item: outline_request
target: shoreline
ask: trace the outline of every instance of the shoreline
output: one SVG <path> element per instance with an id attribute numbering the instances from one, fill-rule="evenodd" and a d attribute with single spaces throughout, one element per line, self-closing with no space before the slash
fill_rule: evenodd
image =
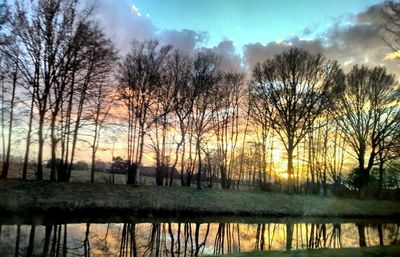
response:
<path id="1" fill-rule="evenodd" d="M 0 216 L 16 216 L 54 215 L 58 214 L 82 216 L 89 218 L 91 214 L 106 217 L 111 215 L 133 217 L 146 217 L 207 218 L 208 216 L 231 217 L 283 219 L 290 218 L 307 218 L 350 219 L 354 218 L 369 219 L 390 219 L 399 220 L 400 214 L 400 202 L 396 201 L 362 200 L 347 198 L 342 198 L 278 193 L 207 189 L 198 190 L 194 188 L 174 187 L 140 186 L 135 188 L 129 185 L 98 184 L 80 183 L 64 183 L 40 181 L 0 180 Z"/>

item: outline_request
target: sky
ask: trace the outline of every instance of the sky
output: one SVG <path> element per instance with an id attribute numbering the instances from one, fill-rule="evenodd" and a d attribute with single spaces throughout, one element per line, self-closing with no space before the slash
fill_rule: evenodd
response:
<path id="1" fill-rule="evenodd" d="M 188 29 L 201 32 L 206 32 L 208 37 L 204 43 L 208 47 L 216 46 L 221 41 L 226 39 L 234 41 L 236 46 L 240 47 L 248 43 L 265 42 L 280 40 L 292 35 L 302 35 L 309 38 L 313 35 L 322 32 L 330 26 L 344 18 L 356 14 L 371 5 L 380 2 L 375 0 L 338 0 L 334 1 L 304 0 L 300 1 L 294 0 L 197 0 L 190 1 L 179 0 L 137 0 L 131 2 L 138 14 L 148 16 L 156 27 L 163 30 L 179 30 Z"/>
<path id="2" fill-rule="evenodd" d="M 193 54 L 200 50 L 211 49 L 222 57 L 221 69 L 250 72 L 257 62 L 262 62 L 291 47 L 299 47 L 314 53 L 321 52 L 331 59 L 337 60 L 346 72 L 354 65 L 385 66 L 390 73 L 395 73 L 400 79 L 400 60 L 393 57 L 392 51 L 383 41 L 382 25 L 384 21 L 381 10 L 384 4 L 383 0 L 338 0 L 332 1 L 310 0 L 123 0 L 85 0 L 94 2 L 96 18 L 120 51 L 121 57 L 129 51 L 132 41 L 157 40 L 163 45 L 170 44 L 189 54 Z"/>
<path id="3" fill-rule="evenodd" d="M 95 13 L 106 33 L 114 42 L 122 55 L 128 52 L 133 40 L 140 41 L 155 39 L 162 44 L 171 44 L 189 54 L 206 48 L 211 49 L 222 57 L 221 68 L 229 70 L 250 71 L 255 64 L 273 56 L 293 46 L 300 47 L 313 53 L 322 52 L 329 58 L 337 60 L 346 71 L 356 64 L 383 65 L 392 73 L 397 73 L 400 69 L 398 58 L 392 58 L 391 51 L 383 41 L 382 24 L 384 23 L 381 10 L 384 2 L 376 0 L 342 0 L 330 1 L 308 0 L 185 0 L 92 0 L 95 5 Z"/>
<path id="4" fill-rule="evenodd" d="M 222 57 L 221 68 L 249 72 L 256 63 L 260 62 L 294 46 L 316 53 L 321 52 L 331 59 L 337 60 L 347 72 L 354 64 L 374 66 L 384 65 L 390 73 L 394 73 L 400 78 L 400 65 L 399 56 L 393 59 L 392 51 L 383 41 L 382 25 L 384 21 L 381 10 L 384 4 L 383 0 L 337 0 L 333 1 L 315 0 L 82 0 L 94 5 L 95 19 L 120 51 L 121 57 L 128 52 L 133 40 L 141 41 L 155 39 L 162 44 L 170 44 L 189 54 L 205 49 L 211 49 Z M 115 151 L 124 156 L 126 143 Z M 148 159 L 153 159 L 150 153 Z M 104 150 L 104 155 L 109 154 Z"/>

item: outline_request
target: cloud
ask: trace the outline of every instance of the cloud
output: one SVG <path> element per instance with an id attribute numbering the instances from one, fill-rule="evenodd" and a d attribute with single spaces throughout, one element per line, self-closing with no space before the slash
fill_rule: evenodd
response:
<path id="1" fill-rule="evenodd" d="M 380 25 L 385 23 L 385 20 L 382 14 L 382 12 L 383 4 L 377 4 L 369 7 L 366 11 L 359 13 L 356 17 L 358 23 L 365 24 L 371 24 Z"/>
<path id="2" fill-rule="evenodd" d="M 244 60 L 247 68 L 252 69 L 256 63 L 261 62 L 268 58 L 273 58 L 275 55 L 287 50 L 292 47 L 296 47 L 304 49 L 309 51 L 314 54 L 324 51 L 323 43 L 321 39 L 311 40 L 302 40 L 296 36 L 295 36 L 285 40 L 280 40 L 275 42 L 271 42 L 263 46 L 261 43 L 248 44 L 244 46 Z"/>
<path id="3" fill-rule="evenodd" d="M 381 10 L 383 4 L 374 5 L 354 16 L 347 16 L 341 20 L 337 19 L 335 23 L 324 32 L 311 39 L 310 38 L 315 32 L 316 26 L 306 27 L 300 36 L 293 36 L 282 40 L 263 43 L 259 42 L 243 45 L 243 57 L 239 55 L 233 40 L 224 40 L 210 49 L 222 57 L 221 66 L 224 69 L 241 70 L 246 69 L 251 70 L 257 62 L 261 62 L 291 47 L 297 47 L 305 49 L 313 53 L 322 52 L 329 58 L 337 60 L 347 71 L 355 64 L 385 65 L 389 72 L 397 73 L 400 69 L 400 64 L 397 57 L 391 52 L 382 39 L 383 35 L 382 30 L 383 19 Z M 177 30 L 161 30 L 155 26 L 149 15 L 142 15 L 136 5 L 132 5 L 130 0 L 100 0 L 96 2 L 96 15 L 105 32 L 115 43 L 122 55 L 129 51 L 133 40 L 140 41 L 156 39 L 163 45 L 170 44 L 188 54 L 192 54 L 199 50 L 203 49 L 208 39 L 208 32 L 194 31 L 189 29 Z"/>
<path id="4" fill-rule="evenodd" d="M 120 0 L 118 1 L 108 0 L 95 1 L 95 15 L 106 34 L 116 45 L 121 52 L 122 55 L 128 51 L 133 40 L 141 41 L 153 39 L 155 38 L 157 29 L 148 17 L 139 15 L 140 14 L 136 6 L 131 4 L 129 0 Z"/>
<path id="5" fill-rule="evenodd" d="M 221 70 L 230 71 L 242 71 L 245 69 L 242 65 L 242 59 L 238 53 L 237 54 L 236 49 L 232 40 L 225 40 L 221 42 L 216 46 L 211 48 L 202 48 L 201 51 L 210 50 L 212 51 L 221 58 L 220 67 Z"/>
<path id="6" fill-rule="evenodd" d="M 383 5 L 375 5 L 370 7 L 365 11 L 351 18 L 351 22 L 341 23 L 337 23 L 332 26 L 324 33 L 315 39 L 309 40 L 303 40 L 296 36 L 287 39 L 280 42 L 270 42 L 266 44 L 256 43 L 244 45 L 244 59 L 247 67 L 251 69 L 257 62 L 261 62 L 293 46 L 305 49 L 313 53 L 322 52 L 329 58 L 337 60 L 343 66 L 345 70 L 349 70 L 354 64 L 364 64 L 377 66 L 384 65 L 390 73 L 398 73 L 400 66 L 399 62 L 392 58 L 387 58 L 391 52 L 390 48 L 385 44 L 382 38 L 382 25 L 383 21 L 381 9 Z"/>
<path id="7" fill-rule="evenodd" d="M 151 22 L 150 14 L 142 15 L 137 6 L 133 4 L 128 0 L 121 0 L 117 1 L 113 0 L 100 0 L 95 2 L 95 15 L 106 34 L 116 45 L 122 55 L 128 52 L 133 41 L 158 40 L 163 45 L 170 44 L 188 54 L 192 53 L 206 41 L 208 36 L 206 32 L 199 32 L 187 29 L 181 30 L 160 30 Z"/>
<path id="8" fill-rule="evenodd" d="M 190 54 L 203 43 L 205 42 L 208 36 L 206 32 L 198 32 L 191 30 L 185 29 L 180 31 L 174 30 L 165 30 L 160 32 L 157 36 L 161 44 L 165 45 L 168 44 L 172 45 L 176 48 L 178 48 L 185 53 Z"/>
<path id="9" fill-rule="evenodd" d="M 129 0 L 122 0 L 118 1 L 110 0 L 101 0 L 96 2 L 95 12 L 97 17 L 107 36 L 111 38 L 116 45 L 122 55 L 128 52 L 133 41 L 141 41 L 154 39 L 159 41 L 161 45 L 171 45 L 176 48 L 187 54 L 192 55 L 201 50 L 210 49 L 214 51 L 217 55 L 221 56 L 221 68 L 227 70 L 243 70 L 241 65 L 242 61 L 235 48 L 233 41 L 225 40 L 221 42 L 216 46 L 211 48 L 203 48 L 208 39 L 208 32 L 196 31 L 188 29 L 178 30 L 159 30 L 152 22 L 149 14 L 143 15 L 136 5 L 131 4 Z"/>
<path id="10" fill-rule="evenodd" d="M 132 12 L 134 12 L 137 16 L 141 16 L 143 15 L 139 12 L 139 8 L 134 5 L 133 3 L 131 7 Z"/>

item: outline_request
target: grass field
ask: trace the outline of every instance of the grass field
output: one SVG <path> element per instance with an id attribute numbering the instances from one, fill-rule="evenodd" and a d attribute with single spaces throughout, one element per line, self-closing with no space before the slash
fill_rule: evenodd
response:
<path id="1" fill-rule="evenodd" d="M 98 184 L 82 183 L 54 183 L 43 181 L 0 180 L 0 213 L 45 213 L 49 211 L 74 212 L 97 211 L 112 211 L 120 213 L 163 215 L 167 214 L 199 216 L 204 215 L 224 215 L 290 217 L 320 217 L 393 218 L 400 217 L 400 202 L 350 199 L 304 195 L 292 195 L 281 193 L 235 191 L 209 189 L 197 190 L 193 188 L 173 187 L 139 186 L 135 188 L 128 185 Z"/>

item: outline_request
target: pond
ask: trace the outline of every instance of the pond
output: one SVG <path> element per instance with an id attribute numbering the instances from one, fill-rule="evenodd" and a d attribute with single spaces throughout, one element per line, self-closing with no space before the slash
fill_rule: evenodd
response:
<path id="1" fill-rule="evenodd" d="M 206 222 L 202 221 L 186 222 L 162 222 L 154 220 L 147 221 L 112 223 L 93 223 L 83 222 L 67 223 L 59 222 L 26 224 L 26 222 L 0 222 L 0 256 L 164 256 L 195 256 L 221 254 L 259 250 L 267 251 L 274 250 L 363 247 L 400 244 L 399 233 L 399 224 L 395 222 L 353 222 L 316 223 L 296 221 L 263 222 L 258 219 L 256 223 L 218 222 Z"/>

